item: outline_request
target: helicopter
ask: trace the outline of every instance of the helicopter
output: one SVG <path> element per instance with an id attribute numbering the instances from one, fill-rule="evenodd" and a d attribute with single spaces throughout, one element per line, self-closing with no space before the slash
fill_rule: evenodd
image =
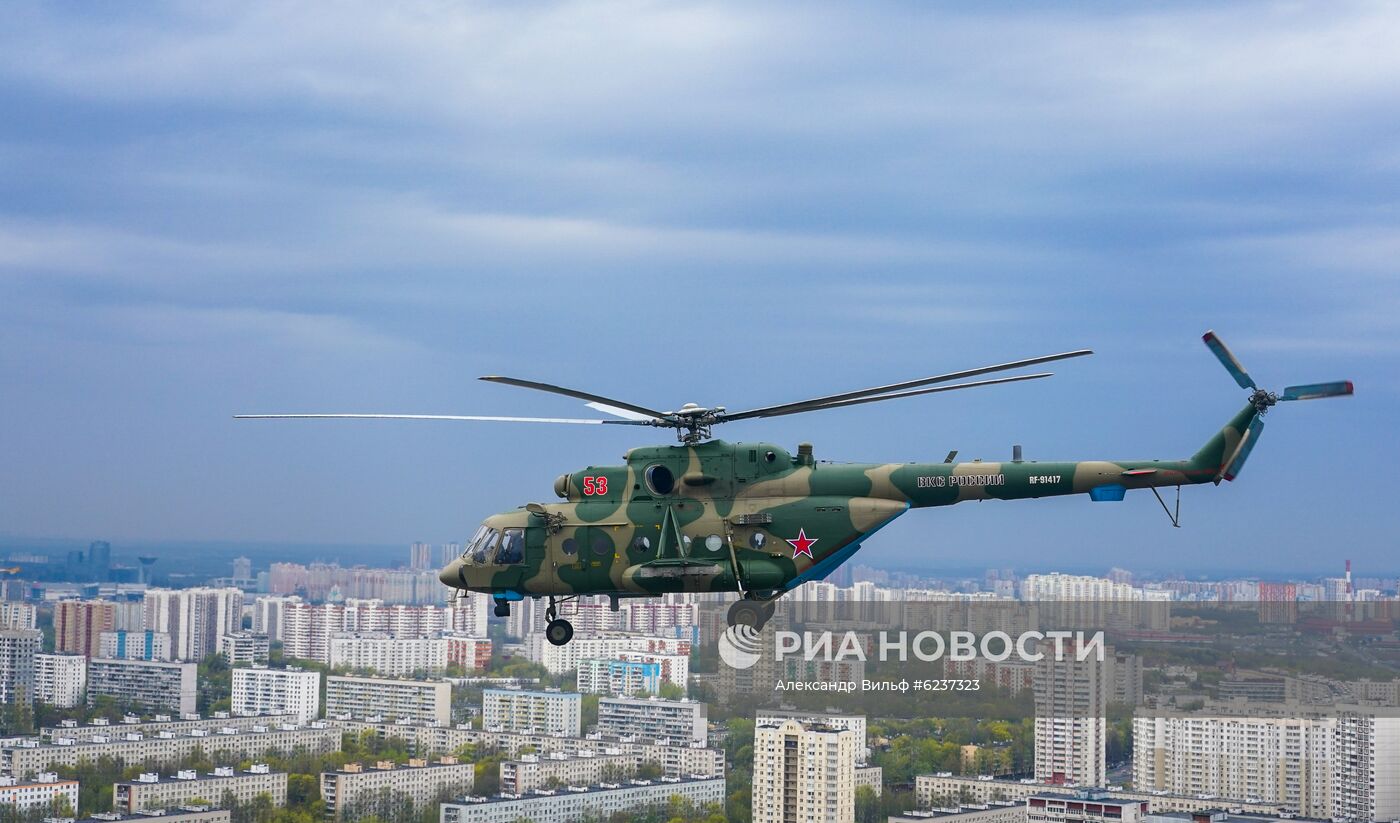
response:
<path id="1" fill-rule="evenodd" d="M 866 464 L 817 462 L 811 443 L 799 443 L 795 454 L 773 443 L 715 440 L 712 428 L 724 423 L 783 416 L 965 389 L 1048 378 L 1051 372 L 981 377 L 1093 354 L 1081 349 L 736 412 L 688 403 L 675 410 L 660 410 L 584 391 L 514 377 L 484 376 L 481 380 L 575 398 L 608 417 L 564 418 L 398 414 L 235 414 L 236 418 L 398 419 L 639 426 L 674 429 L 679 444 L 633 447 L 622 465 L 590 466 L 558 476 L 552 490 L 562 502 L 532 503 L 485 518 L 457 559 L 441 570 L 440 580 L 451 588 L 492 595 L 497 617 L 509 616 L 512 601 L 548 597 L 546 639 L 558 646 L 568 644 L 575 632 L 557 607 L 582 596 L 606 596 L 615 611 L 620 599 L 678 593 L 737 593 L 726 614 L 729 625 L 761 629 L 773 615 L 777 599 L 806 582 L 824 579 L 855 554 L 872 535 L 910 509 L 943 506 L 974 500 L 1010 500 L 1086 494 L 1095 502 L 1122 501 L 1129 490 L 1151 489 L 1175 526 L 1180 526 L 1180 487 L 1236 479 L 1262 433 L 1265 415 L 1276 403 L 1354 394 L 1351 381 L 1289 386 L 1280 394 L 1261 388 L 1214 332 L 1207 330 L 1202 339 L 1248 396 L 1246 405 L 1189 458 L 1176 460 L 1025 461 L 1017 445 L 1010 462 L 957 461 L 953 450 L 940 462 Z M 1176 515 L 1156 490 L 1177 488 Z"/>

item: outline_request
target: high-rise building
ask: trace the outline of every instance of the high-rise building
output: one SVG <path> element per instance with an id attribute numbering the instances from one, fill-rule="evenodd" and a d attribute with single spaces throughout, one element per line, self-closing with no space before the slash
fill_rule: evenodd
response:
<path id="1" fill-rule="evenodd" d="M 26 603 L 0 601 L 0 629 L 32 629 L 37 627 L 37 614 L 34 606 Z"/>
<path id="2" fill-rule="evenodd" d="M 8 705 L 17 703 L 32 704 L 35 698 L 36 687 L 35 678 L 36 657 L 42 648 L 43 633 L 34 629 L 2 629 L 0 633 L 0 705 Z"/>
<path id="3" fill-rule="evenodd" d="M 1043 659 L 1037 662 L 1034 676 L 1035 728 L 1035 778 L 1053 783 L 1086 786 L 1102 786 L 1106 784 L 1106 707 L 1108 686 L 1104 672 L 1104 664 L 1093 651 L 1082 661 L 1074 644 L 1066 644 L 1064 655 L 1045 653 Z"/>
<path id="4" fill-rule="evenodd" d="M 218 652 L 220 636 L 241 630 L 243 592 L 236 588 L 193 588 L 176 590 L 164 589 L 148 589 L 145 594 L 145 627 L 149 630 L 170 634 L 172 641 L 172 657 L 177 660 L 198 661 Z"/>
<path id="5" fill-rule="evenodd" d="M 515 731 L 535 730 L 547 734 L 579 736 L 581 732 L 582 694 L 572 692 L 502 689 L 488 688 L 483 691 L 482 728 Z"/>
<path id="6" fill-rule="evenodd" d="M 837 729 L 848 729 L 855 732 L 859 743 L 858 762 L 864 763 L 870 758 L 870 750 L 868 746 L 867 719 L 865 715 L 843 714 L 825 712 L 776 710 L 759 710 L 755 717 L 755 725 L 774 725 L 793 719 L 805 724 L 826 726 Z"/>
<path id="7" fill-rule="evenodd" d="M 320 714 L 321 674 L 315 671 L 305 671 L 296 668 L 276 669 L 254 667 L 232 669 L 231 710 L 236 715 L 261 715 L 294 714 L 301 723 L 315 719 Z"/>
<path id="8" fill-rule="evenodd" d="M 1246 710 L 1224 712 L 1137 710 L 1133 720 L 1133 783 L 1137 790 L 1238 800 L 1252 799 L 1288 807 L 1304 817 L 1332 819 L 1336 815 L 1333 808 L 1337 719 L 1331 712 L 1311 712 L 1279 703 L 1269 708 L 1258 704 Z M 1366 778 L 1361 761 L 1345 766 Z M 1351 802 L 1364 805 L 1364 792 L 1355 794 Z"/>
<path id="9" fill-rule="evenodd" d="M 1400 820 L 1400 711 L 1356 707 L 1343 709 L 1337 716 L 1333 777 L 1332 820 L 1364 822 Z"/>
<path id="10" fill-rule="evenodd" d="M 433 554 L 431 545 L 424 542 L 416 542 L 410 545 L 410 568 L 414 570 L 427 570 L 433 568 Z"/>
<path id="11" fill-rule="evenodd" d="M 55 647 L 57 651 L 71 652 L 93 657 L 101 656 L 100 642 L 101 634 L 115 629 L 116 610 L 115 603 L 99 600 L 86 601 L 80 600 L 62 600 L 55 605 L 54 621 Z"/>
<path id="12" fill-rule="evenodd" d="M 855 732 L 788 719 L 778 723 L 757 725 L 754 730 L 752 792 L 753 823 L 794 823 L 798 821 L 829 821 L 833 823 L 852 823 L 855 818 L 855 767 L 860 743 Z"/>
<path id="13" fill-rule="evenodd" d="M 82 705 L 86 687 L 87 657 L 72 653 L 40 653 L 35 655 L 35 699 L 40 702 L 60 708 L 71 708 Z"/>
<path id="14" fill-rule="evenodd" d="M 111 547 L 108 541 L 95 541 L 90 544 L 87 557 L 89 569 L 92 578 L 101 581 L 107 580 L 111 567 Z"/>
<path id="15" fill-rule="evenodd" d="M 232 561 L 232 568 L 233 572 L 232 577 L 236 580 L 245 581 L 251 579 L 252 575 L 252 564 L 250 558 L 239 556 Z"/>
<path id="16" fill-rule="evenodd" d="M 451 542 L 440 545 L 439 549 L 437 566 L 441 568 L 446 566 L 461 556 L 462 552 L 461 543 Z"/>
<path id="17" fill-rule="evenodd" d="M 98 657 L 112 659 L 129 659 L 155 661 L 169 661 L 171 657 L 171 640 L 168 634 L 151 631 L 132 631 L 119 630 L 101 632 Z"/>

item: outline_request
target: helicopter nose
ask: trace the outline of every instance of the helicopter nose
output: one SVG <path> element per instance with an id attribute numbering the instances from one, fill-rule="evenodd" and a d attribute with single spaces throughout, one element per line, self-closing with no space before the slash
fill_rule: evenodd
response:
<path id="1" fill-rule="evenodd" d="M 453 561 L 441 570 L 439 574 L 440 581 L 445 585 L 452 588 L 463 588 L 463 582 L 460 573 L 462 565 L 462 561 L 458 559 Z"/>

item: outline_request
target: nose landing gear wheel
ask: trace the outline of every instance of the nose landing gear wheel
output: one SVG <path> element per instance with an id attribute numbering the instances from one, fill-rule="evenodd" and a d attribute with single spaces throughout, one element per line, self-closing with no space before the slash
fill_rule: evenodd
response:
<path id="1" fill-rule="evenodd" d="M 547 641 L 556 646 L 563 646 L 569 643 L 573 636 L 574 630 L 570 622 L 565 619 L 553 619 L 547 624 L 545 633 Z"/>
<path id="2" fill-rule="evenodd" d="M 744 625 L 760 631 L 772 614 L 772 606 L 751 600 L 739 600 L 732 604 L 727 613 L 727 622 L 730 627 Z"/>

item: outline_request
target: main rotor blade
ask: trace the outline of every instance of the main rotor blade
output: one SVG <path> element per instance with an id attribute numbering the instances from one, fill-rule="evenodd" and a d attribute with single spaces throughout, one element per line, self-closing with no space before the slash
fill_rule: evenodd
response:
<path id="1" fill-rule="evenodd" d="M 1251 389 L 1257 388 L 1255 383 L 1240 362 L 1212 330 L 1208 330 L 1203 336 L 1203 342 L 1216 356 L 1235 380 L 1242 388 Z"/>
<path id="2" fill-rule="evenodd" d="M 246 414 L 234 415 L 234 419 L 393 419 L 504 422 L 574 424 L 600 425 L 605 424 L 638 425 L 649 425 L 649 422 L 624 420 L 516 417 L 502 416 L 424 415 L 408 414 L 380 414 L 334 413 L 298 414 Z"/>
<path id="3" fill-rule="evenodd" d="M 1001 364 L 938 375 L 930 377 L 795 402 L 748 410 L 725 415 L 724 419 L 728 421 L 795 413 L 811 409 L 828 407 L 832 404 L 876 395 L 903 396 L 889 393 L 921 386 L 965 378 L 993 372 L 1007 370 L 1093 354 L 1092 350 L 1082 349 L 1063 353 L 1038 357 Z"/>
<path id="4" fill-rule="evenodd" d="M 996 384 L 1025 381 L 1050 377 L 1054 373 L 1048 372 L 1013 376 L 901 392 L 868 397 L 860 397 L 815 405 L 805 405 L 799 408 L 769 412 L 749 416 L 762 417 L 774 417 L 876 402 Z M 726 415 L 720 422 L 725 422 L 735 419 Z"/>
<path id="5" fill-rule="evenodd" d="M 1354 394 L 1354 388 L 1351 381 L 1339 381 L 1327 383 L 1292 386 L 1287 387 L 1278 399 L 1286 401 L 1314 399 L 1336 396 L 1345 396 Z"/>
<path id="6" fill-rule="evenodd" d="M 480 380 L 498 383 L 563 395 L 586 401 L 594 402 L 639 414 L 650 418 L 665 419 L 665 413 L 656 410 L 595 394 L 544 383 L 502 376 L 482 376 Z"/>

